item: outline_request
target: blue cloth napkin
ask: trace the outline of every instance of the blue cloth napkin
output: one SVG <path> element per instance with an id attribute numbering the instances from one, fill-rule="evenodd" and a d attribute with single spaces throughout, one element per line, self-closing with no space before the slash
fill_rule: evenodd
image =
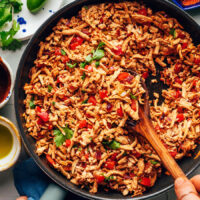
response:
<path id="1" fill-rule="evenodd" d="M 28 198 L 28 200 L 39 200 L 42 195 L 48 186 L 51 181 L 42 171 L 36 164 L 33 160 L 32 158 L 31 158 L 27 160 L 19 163 L 20 164 L 17 164 L 13 171 L 14 179 L 15 186 L 20 196 L 27 196 Z"/>

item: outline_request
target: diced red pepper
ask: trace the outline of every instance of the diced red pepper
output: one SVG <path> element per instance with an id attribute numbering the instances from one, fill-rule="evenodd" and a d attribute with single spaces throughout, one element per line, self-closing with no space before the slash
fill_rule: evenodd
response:
<path id="1" fill-rule="evenodd" d="M 111 155 L 110 159 L 113 161 L 115 161 L 118 154 L 119 153 L 115 153 Z"/>
<path id="2" fill-rule="evenodd" d="M 88 72 L 93 72 L 93 67 L 90 65 L 86 65 L 85 68 Z"/>
<path id="3" fill-rule="evenodd" d="M 117 114 L 121 117 L 123 117 L 123 112 L 122 107 L 121 107 L 117 109 Z"/>
<path id="4" fill-rule="evenodd" d="M 53 125 L 51 124 L 49 124 L 48 129 L 48 130 L 52 130 L 53 129 Z"/>
<path id="5" fill-rule="evenodd" d="M 143 8 L 139 10 L 138 13 L 138 14 L 142 15 L 147 16 L 147 9 L 145 8 Z"/>
<path id="6" fill-rule="evenodd" d="M 182 49 L 186 49 L 188 45 L 188 43 L 183 43 L 181 44 L 182 48 Z"/>
<path id="7" fill-rule="evenodd" d="M 140 184 L 144 185 L 145 186 L 150 187 L 151 186 L 151 182 L 150 178 L 144 177 L 142 177 L 141 180 Z"/>
<path id="8" fill-rule="evenodd" d="M 149 74 L 148 72 L 144 72 L 142 75 L 143 78 L 146 79 L 148 78 Z"/>
<path id="9" fill-rule="evenodd" d="M 179 112 L 177 113 L 183 113 L 183 108 L 182 107 L 178 107 L 177 111 Z"/>
<path id="10" fill-rule="evenodd" d="M 106 178 L 102 175 L 96 175 L 96 179 L 98 184 L 102 183 L 105 179 Z"/>
<path id="11" fill-rule="evenodd" d="M 137 109 L 136 101 L 133 99 L 131 105 L 131 107 L 135 112 Z"/>
<path id="12" fill-rule="evenodd" d="M 37 124 L 43 126 L 44 125 L 44 121 L 40 118 L 37 120 Z"/>
<path id="13" fill-rule="evenodd" d="M 103 99 L 107 97 L 107 95 L 108 91 L 106 90 L 100 90 L 99 93 L 101 99 Z"/>
<path id="14" fill-rule="evenodd" d="M 175 150 L 174 152 L 170 152 L 171 156 L 174 157 L 178 154 L 177 153 Z"/>
<path id="15" fill-rule="evenodd" d="M 113 105 L 112 104 L 108 102 L 107 105 L 107 111 L 110 112 L 112 111 Z"/>
<path id="16" fill-rule="evenodd" d="M 62 55 L 61 50 L 60 48 L 56 48 L 54 54 L 57 55 Z"/>
<path id="17" fill-rule="evenodd" d="M 106 161 L 105 163 L 105 167 L 108 169 L 113 170 L 115 166 L 115 161 Z"/>
<path id="18" fill-rule="evenodd" d="M 186 37 L 185 34 L 184 34 L 181 32 L 178 33 L 178 38 L 184 39 Z"/>
<path id="19" fill-rule="evenodd" d="M 55 163 L 55 162 L 48 153 L 47 155 L 46 153 L 46 158 L 48 162 L 52 165 L 56 164 Z"/>
<path id="20" fill-rule="evenodd" d="M 119 56 L 124 54 L 123 53 L 121 46 L 117 46 L 116 48 L 118 49 L 112 49 L 113 53 Z"/>
<path id="21" fill-rule="evenodd" d="M 70 139 L 66 139 L 65 144 L 66 142 L 66 147 L 70 147 L 71 145 L 71 140 Z"/>
<path id="22" fill-rule="evenodd" d="M 140 158 L 141 156 L 141 154 L 139 152 L 135 151 L 134 150 L 133 154 L 136 158 Z"/>
<path id="23" fill-rule="evenodd" d="M 84 39 L 79 36 L 77 36 L 73 38 L 70 44 L 70 49 L 75 50 L 77 46 L 79 46 L 83 43 Z"/>
<path id="24" fill-rule="evenodd" d="M 194 61 L 195 64 L 200 64 L 200 58 L 195 58 Z"/>
<path id="25" fill-rule="evenodd" d="M 101 160 L 101 153 L 102 155 L 101 151 L 97 151 L 96 154 L 96 158 L 97 160 Z"/>
<path id="26" fill-rule="evenodd" d="M 182 84 L 182 80 L 178 77 L 176 77 L 175 80 L 176 83 Z"/>
<path id="27" fill-rule="evenodd" d="M 36 106 L 35 111 L 37 112 L 41 112 L 41 108 L 38 106 Z"/>
<path id="28" fill-rule="evenodd" d="M 120 82 L 123 81 L 124 81 L 128 78 L 129 74 L 130 73 L 124 72 L 123 72 L 119 74 L 117 78 Z"/>
<path id="29" fill-rule="evenodd" d="M 70 61 L 69 60 L 68 56 L 62 56 L 61 61 L 62 59 L 62 62 L 66 64 L 66 63 Z"/>
<path id="30" fill-rule="evenodd" d="M 177 75 L 180 71 L 181 73 L 182 68 L 181 64 L 176 63 L 174 69 L 174 71 Z"/>
<path id="31" fill-rule="evenodd" d="M 87 128 L 87 121 L 85 120 L 81 120 L 79 123 L 79 128 Z"/>
<path id="32" fill-rule="evenodd" d="M 49 121 L 49 116 L 47 112 L 41 112 L 36 114 L 42 119 L 42 121 L 46 122 Z"/>
<path id="33" fill-rule="evenodd" d="M 182 122 L 184 119 L 184 114 L 180 113 L 178 114 L 177 115 L 177 120 L 178 122 Z"/>
<path id="34" fill-rule="evenodd" d="M 70 48 L 71 50 L 75 50 L 77 46 L 79 46 L 77 42 L 70 44 Z"/>
<path id="35" fill-rule="evenodd" d="M 90 96 L 88 100 L 88 103 L 92 103 L 95 107 L 97 102 L 95 97 L 94 96 Z"/>

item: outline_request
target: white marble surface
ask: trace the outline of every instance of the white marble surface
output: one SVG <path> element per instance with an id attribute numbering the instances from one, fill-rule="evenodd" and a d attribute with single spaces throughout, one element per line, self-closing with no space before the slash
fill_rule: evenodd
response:
<path id="1" fill-rule="evenodd" d="M 15 200 L 18 196 L 17 192 L 14 186 L 13 181 L 12 169 L 0 173 L 0 200 Z M 28 42 L 29 41 L 25 41 L 23 42 L 23 46 L 21 49 L 14 52 L 0 50 L 0 55 L 4 57 L 10 65 L 13 71 L 14 76 L 16 73 L 20 58 Z M 14 107 L 14 101 L 13 96 L 12 96 L 8 103 L 4 108 L 0 109 L 0 115 L 7 117 L 17 125 L 15 116 Z M 170 190 L 170 191 L 161 195 L 151 199 L 152 200 L 171 200 L 176 199 L 173 190 Z M 200 24 L 200 8 L 195 10 L 187 12 L 192 15 L 196 21 Z M 24 149 L 23 147 L 20 159 L 24 159 L 27 156 Z M 63 5 L 64 5 L 68 2 L 74 1 L 72 0 L 63 0 Z M 200 168 L 193 173 L 194 174 L 199 174 L 200 172 Z"/>

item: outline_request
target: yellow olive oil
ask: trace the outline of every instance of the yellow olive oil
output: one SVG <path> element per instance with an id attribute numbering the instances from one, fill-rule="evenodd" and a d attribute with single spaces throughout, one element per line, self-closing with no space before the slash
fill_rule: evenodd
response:
<path id="1" fill-rule="evenodd" d="M 0 124 L 0 159 L 1 159 L 7 156 L 10 152 L 12 148 L 13 144 L 13 138 L 11 133 L 9 129 L 5 127 Z"/>

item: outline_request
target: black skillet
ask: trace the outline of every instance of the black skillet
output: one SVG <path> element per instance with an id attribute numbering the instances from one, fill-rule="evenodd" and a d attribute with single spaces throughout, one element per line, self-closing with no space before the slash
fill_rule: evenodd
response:
<path id="1" fill-rule="evenodd" d="M 29 153 L 34 159 L 38 165 L 48 176 L 58 184 L 64 188 L 80 196 L 91 199 L 100 199 L 104 200 L 109 199 L 147 199 L 155 196 L 164 192 L 173 187 L 173 179 L 170 177 L 163 174 L 157 180 L 155 185 L 147 191 L 142 196 L 133 198 L 129 195 L 130 196 L 123 197 L 120 193 L 113 191 L 106 192 L 101 190 L 96 194 L 91 194 L 87 191 L 82 189 L 66 180 L 66 178 L 58 172 L 50 167 L 49 166 L 46 161 L 43 157 L 38 157 L 35 152 L 35 142 L 33 138 L 27 134 L 27 130 L 25 126 L 25 121 L 22 116 L 25 110 L 23 103 L 25 96 L 23 89 L 24 84 L 29 81 L 28 77 L 29 69 L 33 66 L 33 62 L 36 58 L 37 53 L 39 48 L 39 43 L 45 39 L 51 32 L 53 28 L 61 17 L 69 18 L 77 14 L 81 7 L 85 5 L 102 3 L 103 2 L 118 2 L 113 0 L 77 0 L 72 3 L 68 4 L 57 12 L 44 23 L 36 32 L 30 41 L 21 58 L 17 73 L 15 87 L 15 103 L 16 117 L 23 141 Z M 165 0 L 143 0 L 144 3 L 155 11 L 164 11 L 171 16 L 177 19 L 182 25 L 186 31 L 190 33 L 193 40 L 194 44 L 200 44 L 200 28 L 196 22 L 186 13 L 171 3 Z M 190 158 L 183 158 L 179 163 L 180 166 L 187 175 L 191 174 L 199 165 L 200 158 L 195 160 L 194 161 L 194 156 Z M 155 85 L 150 85 L 147 79 L 147 85 L 151 86 L 149 89 L 150 94 L 159 89 L 159 90 L 165 87 L 162 83 Z M 196 154 L 199 151 L 200 147 L 195 150 Z M 137 1 L 141 2 L 140 0 Z"/>

